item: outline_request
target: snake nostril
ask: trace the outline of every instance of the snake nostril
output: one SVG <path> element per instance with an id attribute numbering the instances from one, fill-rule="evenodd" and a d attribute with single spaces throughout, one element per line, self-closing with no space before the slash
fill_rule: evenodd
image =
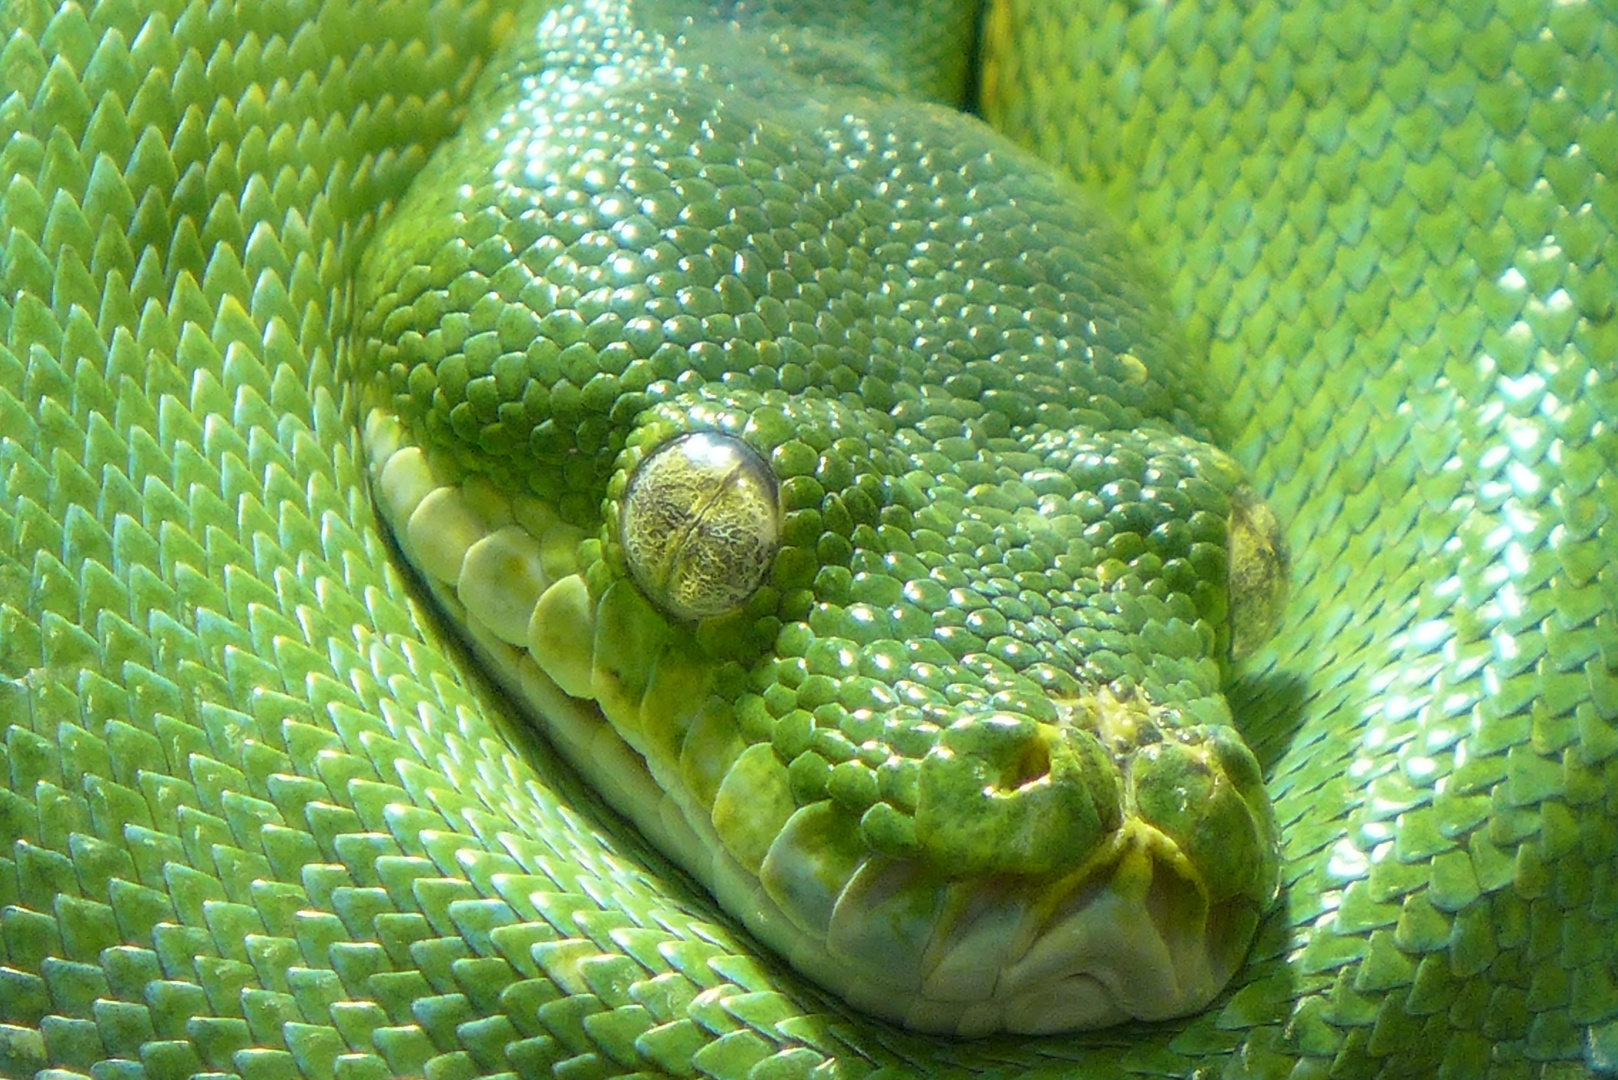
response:
<path id="1" fill-rule="evenodd" d="M 1050 752 L 1044 738 L 1036 736 L 1002 771 L 996 791 L 1003 794 L 1021 791 L 1040 783 L 1049 781 L 1051 766 Z"/>

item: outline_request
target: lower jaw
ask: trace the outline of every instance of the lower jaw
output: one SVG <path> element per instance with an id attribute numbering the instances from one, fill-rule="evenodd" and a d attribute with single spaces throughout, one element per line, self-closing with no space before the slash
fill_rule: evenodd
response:
<path id="1" fill-rule="evenodd" d="M 488 674 L 518 701 L 552 746 L 604 801 L 659 851 L 687 872 L 729 913 L 797 971 L 859 1011 L 917 1032 L 968 1037 L 1005 1033 L 1039 1035 L 1105 1027 L 1132 1019 L 1161 1019 L 1201 1010 L 1232 973 L 1205 953 L 1165 937 L 1150 919 L 1150 893 L 1177 876 L 1151 835 L 1125 828 L 1084 872 L 1035 885 L 1009 877 L 944 881 L 912 861 L 869 854 L 836 890 L 827 918 L 811 920 L 777 902 L 759 876 L 727 851 L 710 815 L 675 777 L 659 776 L 658 755 L 643 756 L 606 718 L 594 698 L 586 666 L 539 662 L 529 646 L 542 596 L 578 568 L 556 552 L 583 539 L 540 505 L 524 506 L 465 479 L 415 446 L 397 418 L 379 408 L 367 418 L 364 435 L 373 489 L 387 530 Z M 941 937 L 936 921 L 903 926 L 894 903 L 910 911 L 931 909 L 949 926 Z M 476 585 L 486 563 L 504 559 L 509 566 L 501 590 Z M 1088 885 L 1104 862 L 1131 869 L 1104 876 L 1125 881 L 1122 888 Z M 586 636 L 569 626 L 561 636 Z"/>

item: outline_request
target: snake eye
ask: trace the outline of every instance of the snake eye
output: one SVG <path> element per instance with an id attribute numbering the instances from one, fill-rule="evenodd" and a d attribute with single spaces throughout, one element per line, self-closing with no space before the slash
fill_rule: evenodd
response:
<path id="1" fill-rule="evenodd" d="M 662 446 L 641 461 L 629 479 L 620 510 L 620 535 L 632 577 L 645 595 L 667 613 L 683 620 L 723 615 L 741 606 L 760 586 L 778 547 L 781 514 L 776 483 L 767 463 L 741 440 L 712 432 L 684 435 Z"/>
<path id="2" fill-rule="evenodd" d="M 1252 489 L 1243 486 L 1233 493 L 1227 536 L 1228 564 L 1227 587 L 1232 659 L 1239 659 L 1249 654 L 1270 637 L 1279 623 L 1285 606 L 1290 570 L 1290 558 L 1278 518 Z"/>

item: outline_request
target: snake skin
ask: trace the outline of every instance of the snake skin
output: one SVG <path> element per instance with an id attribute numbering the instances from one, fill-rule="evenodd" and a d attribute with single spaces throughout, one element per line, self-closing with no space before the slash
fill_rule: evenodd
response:
<path id="1" fill-rule="evenodd" d="M 442 137 L 512 15 L 493 3 L 15 3 L 0 8 L 0 721 L 0 1076 L 322 1078 L 671 1075 L 757 1080 L 932 1076 L 1580 1077 L 1618 1075 L 1618 643 L 1614 223 L 1618 221 L 1618 14 L 1609 3 L 1342 4 L 995 5 L 986 20 L 983 107 L 990 118 L 1096 187 L 1151 258 L 1223 387 L 1236 451 L 1287 526 L 1295 560 L 1294 599 L 1279 638 L 1241 669 L 1232 704 L 1266 768 L 1286 839 L 1282 897 L 1233 987 L 1204 1015 L 1080 1038 L 953 1041 L 907 1035 L 849 1014 L 759 953 L 691 885 L 602 812 L 476 675 L 391 565 L 366 494 L 345 370 L 352 270 L 366 237 Z"/>

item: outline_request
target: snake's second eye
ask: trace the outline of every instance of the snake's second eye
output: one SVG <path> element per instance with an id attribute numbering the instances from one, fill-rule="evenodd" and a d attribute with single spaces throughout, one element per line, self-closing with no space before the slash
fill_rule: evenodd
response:
<path id="1" fill-rule="evenodd" d="M 1232 659 L 1239 659 L 1250 654 L 1273 633 L 1280 621 L 1286 601 L 1290 560 L 1279 520 L 1251 489 L 1244 486 L 1233 494 L 1228 536 L 1229 565 L 1227 578 Z"/>
<path id="2" fill-rule="evenodd" d="M 620 536 L 632 577 L 645 595 L 668 614 L 686 620 L 723 615 L 742 606 L 761 584 L 775 554 L 779 541 L 780 509 L 776 482 L 766 462 L 740 439 L 702 431 L 669 441 L 642 460 L 629 478 L 620 509 Z"/>

